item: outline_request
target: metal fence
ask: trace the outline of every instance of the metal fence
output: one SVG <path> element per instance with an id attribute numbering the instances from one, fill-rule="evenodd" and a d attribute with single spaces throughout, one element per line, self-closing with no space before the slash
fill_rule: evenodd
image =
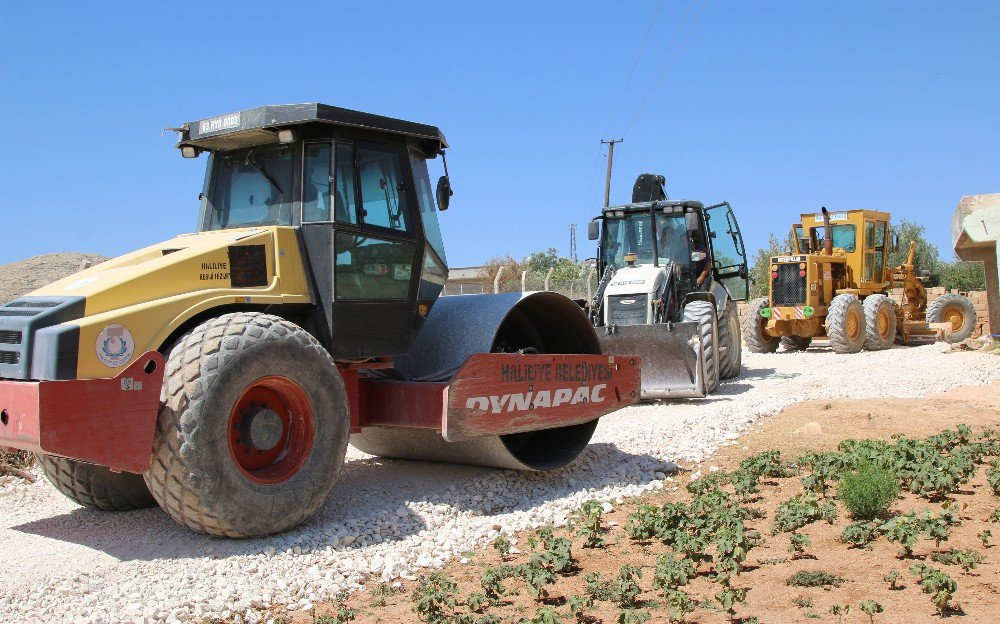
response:
<path id="1" fill-rule="evenodd" d="M 587 275 L 573 279 L 556 280 L 551 273 L 522 272 L 521 274 L 513 273 L 504 270 L 482 277 L 481 281 L 473 283 L 464 282 L 446 284 L 443 294 L 444 296 L 467 294 L 500 293 L 538 291 L 548 291 L 557 292 L 573 299 L 590 299 L 597 288 L 597 279 L 596 270 L 591 269 Z"/>

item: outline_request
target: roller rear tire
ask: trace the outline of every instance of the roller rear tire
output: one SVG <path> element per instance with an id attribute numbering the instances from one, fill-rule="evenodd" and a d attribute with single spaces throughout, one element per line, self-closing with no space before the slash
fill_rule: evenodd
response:
<path id="1" fill-rule="evenodd" d="M 742 342 L 740 322 L 736 303 L 731 300 L 727 300 L 723 316 L 718 322 L 720 353 L 720 379 L 731 379 L 739 376 L 742 364 Z"/>
<path id="2" fill-rule="evenodd" d="M 953 293 L 948 293 L 938 297 L 929 304 L 926 314 L 926 321 L 936 323 L 950 323 L 953 328 L 948 342 L 959 343 L 970 337 L 976 326 L 977 320 L 977 314 L 972 303 L 967 297 Z"/>
<path id="3" fill-rule="evenodd" d="M 106 467 L 50 455 L 36 453 L 35 457 L 47 479 L 65 496 L 84 506 L 104 511 L 125 511 L 150 507 L 156 505 L 156 501 L 151 494 L 141 475 L 125 472 L 115 473 Z"/>
<path id="4" fill-rule="evenodd" d="M 701 344 L 703 356 L 706 391 L 709 395 L 716 390 L 719 382 L 719 354 L 718 350 L 719 340 L 718 322 L 713 302 L 696 300 L 685 304 L 683 311 L 683 322 L 697 322 L 699 327 L 699 339 Z"/>
<path id="5" fill-rule="evenodd" d="M 862 350 L 866 337 L 865 311 L 861 302 L 855 295 L 846 293 L 835 296 L 829 308 L 826 320 L 826 330 L 831 348 L 838 354 L 856 353 Z"/>
<path id="6" fill-rule="evenodd" d="M 326 500 L 342 468 L 349 434 L 349 410 L 343 380 L 327 351 L 305 330 L 278 317 L 259 313 L 233 313 L 210 319 L 183 336 L 168 356 L 152 464 L 144 477 L 154 497 L 173 519 L 197 532 L 232 538 L 259 537 L 287 530 L 311 517 Z"/>
<path id="7" fill-rule="evenodd" d="M 885 350 L 891 347 L 895 341 L 897 321 L 894 304 L 885 294 L 874 294 L 865 298 L 863 304 L 866 327 L 866 336 L 864 344 L 865 349 L 871 351 Z"/>
<path id="8" fill-rule="evenodd" d="M 764 328 L 766 321 L 760 314 L 761 309 L 768 307 L 770 301 L 766 298 L 759 298 L 749 302 L 746 307 L 742 321 L 742 335 L 749 350 L 755 353 L 775 353 L 780 343 L 779 337 L 769 335 Z"/>

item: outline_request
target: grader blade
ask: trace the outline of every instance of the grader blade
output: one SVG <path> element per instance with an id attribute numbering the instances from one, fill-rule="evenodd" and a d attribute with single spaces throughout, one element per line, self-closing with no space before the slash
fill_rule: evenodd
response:
<path id="1" fill-rule="evenodd" d="M 609 355 L 633 355 L 638 357 L 641 363 L 641 399 L 699 398 L 707 396 L 702 348 L 698 336 L 698 324 L 693 322 L 680 322 L 646 325 L 614 326 L 597 329 L 602 353 Z"/>

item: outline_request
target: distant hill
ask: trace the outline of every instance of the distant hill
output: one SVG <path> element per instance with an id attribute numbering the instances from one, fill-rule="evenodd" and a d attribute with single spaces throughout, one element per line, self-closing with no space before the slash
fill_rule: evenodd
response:
<path id="1" fill-rule="evenodd" d="M 10 301 L 48 284 L 79 271 L 84 267 L 85 262 L 89 267 L 109 259 L 99 254 L 70 252 L 60 252 L 37 256 L 0 266 L 0 304 Z"/>

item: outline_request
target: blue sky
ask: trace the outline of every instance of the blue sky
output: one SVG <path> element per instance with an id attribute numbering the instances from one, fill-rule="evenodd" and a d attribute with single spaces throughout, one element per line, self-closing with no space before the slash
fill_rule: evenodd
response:
<path id="1" fill-rule="evenodd" d="M 604 162 L 599 139 L 625 136 L 616 153 L 611 202 L 625 202 L 638 172 L 664 173 L 671 197 L 732 202 L 751 250 L 764 244 L 769 232 L 783 232 L 800 211 L 872 207 L 922 223 L 946 259 L 951 257 L 949 218 L 961 195 L 1000 191 L 1000 45 L 1000 4 L 993 2 L 745 2 L 718 0 L 648 0 L 640 2 L 484 3 L 171 3 L 142 8 L 140 3 L 4 3 L 0 11 L 0 208 L 5 227 L 0 264 L 51 251 L 87 251 L 115 255 L 194 229 L 205 160 L 182 160 L 165 126 L 265 104 L 316 101 L 439 125 L 450 139 L 449 166 L 455 192 L 451 210 L 441 216 L 450 265 L 465 267 L 508 252 L 518 257 L 551 246 L 568 253 L 568 223 L 578 223 L 580 258 L 594 254 L 584 226 L 603 201 Z"/>

